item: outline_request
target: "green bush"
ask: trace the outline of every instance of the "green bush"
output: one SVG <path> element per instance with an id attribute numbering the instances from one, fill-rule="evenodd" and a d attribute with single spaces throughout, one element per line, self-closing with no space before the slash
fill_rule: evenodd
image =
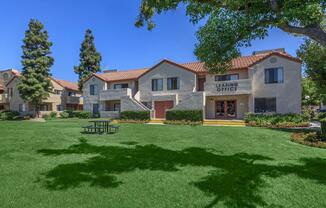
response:
<path id="1" fill-rule="evenodd" d="M 125 112 L 121 112 L 121 119 L 128 120 L 150 120 L 150 112 L 148 111 L 123 111 Z"/>
<path id="2" fill-rule="evenodd" d="M 91 114 L 90 112 L 80 111 L 73 111 L 72 113 L 73 117 L 76 117 L 80 119 L 86 119 L 91 118 Z"/>
<path id="3" fill-rule="evenodd" d="M 322 119 L 326 118 L 326 112 L 321 112 L 319 113 L 318 114 L 318 120 L 322 120 Z"/>
<path id="4" fill-rule="evenodd" d="M 50 115 L 48 114 L 42 114 L 42 118 L 46 120 L 50 120 Z"/>
<path id="5" fill-rule="evenodd" d="M 51 112 L 49 115 L 51 119 L 53 119 L 57 118 L 57 112 Z"/>
<path id="6" fill-rule="evenodd" d="M 65 111 L 64 111 L 60 113 L 60 118 L 65 119 L 69 118 L 69 113 Z"/>
<path id="7" fill-rule="evenodd" d="M 274 114 L 270 115 L 256 114 L 247 114 L 245 120 L 245 121 L 249 126 L 268 127 L 286 128 L 289 127 L 299 127 L 308 126 L 309 124 L 309 117 L 305 115 L 295 114 Z"/>
<path id="8" fill-rule="evenodd" d="M 202 110 L 170 110 L 166 112 L 166 120 L 177 121 L 202 121 L 203 119 L 203 114 Z"/>
<path id="9" fill-rule="evenodd" d="M 20 114 L 19 112 L 15 111 L 4 111 L 0 112 L 0 120 L 14 120 L 18 118 Z"/>
<path id="10" fill-rule="evenodd" d="M 321 136 L 324 140 L 326 137 L 326 118 L 324 118 L 320 120 L 321 124 Z"/>

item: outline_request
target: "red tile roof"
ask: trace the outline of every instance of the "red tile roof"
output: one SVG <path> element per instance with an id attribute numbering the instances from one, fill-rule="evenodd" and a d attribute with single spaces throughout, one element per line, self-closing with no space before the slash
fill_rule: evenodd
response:
<path id="1" fill-rule="evenodd" d="M 69 89 L 67 90 L 79 91 L 78 86 L 78 84 L 76 83 L 63 80 L 53 79 L 54 81 L 58 83 L 58 84 L 64 88 Z"/>
<path id="2" fill-rule="evenodd" d="M 155 68 L 162 63 L 166 62 L 193 72 L 197 74 L 205 74 L 209 72 L 205 67 L 203 62 L 195 62 L 180 64 L 168 60 L 164 60 L 150 68 L 146 68 L 133 70 L 113 72 L 106 73 L 100 74 L 94 74 L 88 78 L 85 82 L 93 76 L 95 76 L 104 81 L 110 82 L 114 81 L 131 80 L 135 80 L 137 79 L 151 70 Z M 232 66 L 231 70 L 246 69 L 260 62 L 273 55 L 279 56 L 288 59 L 293 60 L 291 61 L 302 62 L 297 58 L 295 58 L 288 54 L 284 52 L 276 51 L 272 51 L 274 52 L 270 52 L 259 54 L 248 56 L 244 56 L 236 58 L 232 60 Z"/>
<path id="3" fill-rule="evenodd" d="M 108 82 L 113 81 L 131 80 L 133 80 L 137 79 L 143 74 L 149 70 L 148 68 L 142 68 L 144 69 L 139 69 L 124 71 L 112 72 L 101 74 L 93 74 L 97 77 L 103 80 Z"/>

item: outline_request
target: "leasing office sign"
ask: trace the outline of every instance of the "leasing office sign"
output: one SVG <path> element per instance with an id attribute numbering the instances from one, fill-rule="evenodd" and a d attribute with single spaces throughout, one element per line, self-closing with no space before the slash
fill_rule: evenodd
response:
<path id="1" fill-rule="evenodd" d="M 216 84 L 217 91 L 220 92 L 236 92 L 238 89 L 238 83 L 236 82 L 229 82 L 227 83 L 220 83 Z"/>

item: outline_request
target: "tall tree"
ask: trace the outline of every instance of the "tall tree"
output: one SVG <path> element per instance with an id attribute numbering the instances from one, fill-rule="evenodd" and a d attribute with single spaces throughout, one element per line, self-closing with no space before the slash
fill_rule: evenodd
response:
<path id="1" fill-rule="evenodd" d="M 99 52 L 97 52 L 94 42 L 94 37 L 91 30 L 87 28 L 85 36 L 80 49 L 80 62 L 79 66 L 75 66 L 74 69 L 75 73 L 78 74 L 79 78 L 78 85 L 79 85 L 79 89 L 82 90 L 83 86 L 83 81 L 92 73 L 100 72 L 101 70 L 100 68 L 101 56 Z"/>
<path id="2" fill-rule="evenodd" d="M 49 97 L 49 93 L 52 89 L 50 78 L 51 74 L 50 69 L 54 62 L 54 60 L 51 56 L 51 52 L 50 49 L 53 43 L 48 40 L 48 34 L 43 25 L 39 20 L 31 19 L 28 25 L 28 29 L 25 33 L 25 38 L 23 39 L 23 43 L 22 50 L 23 48 L 22 62 L 21 60 L 23 66 L 18 87 L 19 92 L 23 100 L 33 105 L 35 109 L 35 113 L 39 116 L 39 106 L 43 100 Z"/>
<path id="3" fill-rule="evenodd" d="M 316 88 L 316 92 L 317 96 L 321 99 L 322 102 L 326 103 L 326 47 L 324 47 L 320 44 L 314 41 L 310 40 L 306 40 L 305 42 L 300 48 L 297 52 L 298 56 L 303 60 L 305 69 L 305 73 L 311 82 L 313 82 L 313 86 Z"/>
<path id="4" fill-rule="evenodd" d="M 268 29 L 275 27 L 294 35 L 303 35 L 319 43 L 326 47 L 326 41 L 325 22 L 322 21 L 325 17 L 326 4 L 325 0 L 231 0 L 169 0 L 165 1 L 151 0 L 142 0 L 139 15 L 136 22 L 136 26 L 140 27 L 147 23 L 148 29 L 152 29 L 155 25 L 152 20 L 155 13 L 159 14 L 165 11 L 176 9 L 180 3 L 186 5 L 188 15 L 190 16 L 191 22 L 195 24 L 202 20 L 205 20 L 205 25 L 201 27 L 197 33 L 198 42 L 196 45 L 195 53 L 198 58 L 205 63 L 209 70 L 213 72 L 223 72 L 230 67 L 230 61 L 237 56 L 239 56 L 239 47 L 245 46 L 249 46 L 252 40 L 257 38 L 264 39 L 268 34 Z"/>

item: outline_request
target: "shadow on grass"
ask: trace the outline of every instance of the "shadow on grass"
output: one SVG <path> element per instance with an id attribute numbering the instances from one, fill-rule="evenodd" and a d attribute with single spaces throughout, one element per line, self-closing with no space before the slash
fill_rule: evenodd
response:
<path id="1" fill-rule="evenodd" d="M 301 159 L 302 165 L 271 165 L 266 163 L 274 159 L 263 156 L 252 154 L 240 153 L 232 155 L 222 155 L 211 150 L 193 147 L 178 151 L 166 149 L 153 145 L 143 145 L 127 146 L 96 146 L 88 143 L 82 139 L 79 144 L 73 145 L 66 149 L 42 149 L 37 152 L 47 156 L 51 156 L 73 154 L 95 154 L 83 162 L 59 165 L 45 174 L 41 181 L 49 190 L 61 190 L 76 187 L 84 183 L 88 183 L 92 186 L 97 186 L 105 188 L 113 188 L 118 186 L 123 183 L 116 178 L 121 173 L 130 172 L 136 170 L 157 170 L 175 172 L 186 166 L 207 167 L 212 167 L 216 170 L 209 172 L 208 175 L 191 184 L 214 198 L 206 207 L 212 207 L 220 203 L 224 203 L 228 207 L 245 207 L 268 206 L 259 193 L 261 189 L 267 185 L 262 177 L 267 177 L 276 178 L 284 175 L 293 174 L 326 185 L 326 175 L 323 173 L 326 166 L 326 160 L 319 158 L 307 158 Z M 282 207 L 275 205 L 268 205 L 274 207 Z"/>

